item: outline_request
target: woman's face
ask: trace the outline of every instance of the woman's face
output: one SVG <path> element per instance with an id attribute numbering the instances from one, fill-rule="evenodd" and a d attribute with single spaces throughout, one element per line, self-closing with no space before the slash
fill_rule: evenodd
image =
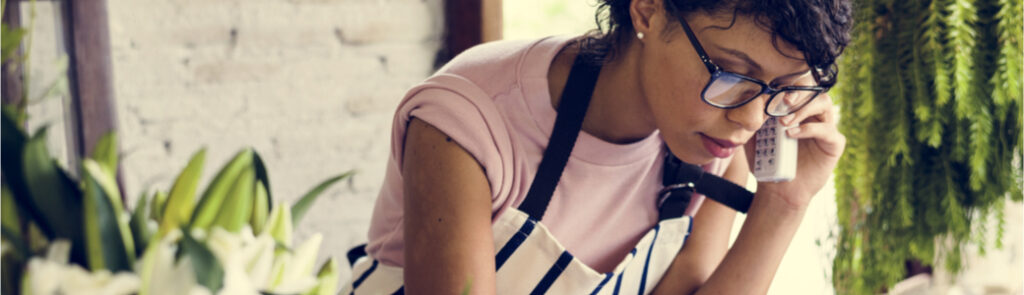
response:
<path id="1" fill-rule="evenodd" d="M 676 18 L 661 12 L 651 18 L 651 30 L 641 42 L 639 69 L 641 88 L 664 140 L 675 155 L 684 161 L 695 164 L 706 164 L 717 158 L 728 158 L 742 147 L 768 118 L 764 111 L 769 95 L 763 95 L 740 107 L 726 110 L 712 106 L 702 101 L 700 94 L 710 79 L 710 75 Z M 751 17 L 736 15 L 735 23 L 731 25 L 733 14 L 713 15 L 694 13 L 686 19 L 710 59 L 725 71 L 733 72 L 761 80 L 775 87 L 799 84 L 814 85 L 801 52 L 781 39 L 773 43 L 772 34 L 756 24 Z"/>

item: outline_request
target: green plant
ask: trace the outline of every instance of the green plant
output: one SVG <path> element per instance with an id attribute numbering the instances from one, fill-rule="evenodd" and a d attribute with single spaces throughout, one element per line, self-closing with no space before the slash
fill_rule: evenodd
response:
<path id="1" fill-rule="evenodd" d="M 1022 140 L 1021 47 L 1021 0 L 877 0 L 858 2 L 853 41 L 840 61 L 841 79 L 835 95 L 841 106 L 840 130 L 848 137 L 848 147 L 836 170 L 837 196 L 840 232 L 833 268 L 833 282 L 840 293 L 875 293 L 905 277 L 905 261 L 918 259 L 928 265 L 941 261 L 953 272 L 960 271 L 964 246 L 975 242 L 983 252 L 987 235 L 986 220 L 993 217 L 998 221 L 995 229 L 996 247 L 1000 247 L 1003 230 L 1003 209 L 1006 199 L 1021 201 Z"/>
<path id="2" fill-rule="evenodd" d="M 270 193 L 268 173 L 259 155 L 250 149 L 243 149 L 221 169 L 200 196 L 197 191 L 206 151 L 198 151 L 179 175 L 168 193 L 158 192 L 140 197 L 138 205 L 130 212 L 125 209 L 116 181 L 117 154 L 116 136 L 109 134 L 99 142 L 93 155 L 83 160 L 81 179 L 73 179 L 50 157 L 45 144 L 45 128 L 32 135 L 24 133 L 16 122 L 14 108 L 5 105 L 2 120 L 2 158 L 3 185 L 2 202 L 3 280 L 4 294 L 87 293 L 94 290 L 69 290 L 61 282 L 60 276 L 84 277 L 106 287 L 105 291 L 146 294 L 189 290 L 195 284 L 211 292 L 232 293 L 238 291 L 315 294 L 331 294 L 337 289 L 337 265 L 333 259 L 323 265 L 314 277 L 311 272 L 321 238 L 316 235 L 297 247 L 292 246 L 292 228 L 320 194 L 333 184 L 350 176 L 350 172 L 328 179 L 300 198 L 296 207 L 274 202 Z M 168 285 L 177 285 L 186 289 L 164 288 Z M 111 272 L 119 279 L 110 279 Z"/>

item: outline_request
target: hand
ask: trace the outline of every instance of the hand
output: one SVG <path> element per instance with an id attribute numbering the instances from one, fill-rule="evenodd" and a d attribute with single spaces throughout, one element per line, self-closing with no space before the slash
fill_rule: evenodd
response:
<path id="1" fill-rule="evenodd" d="M 828 95 L 823 93 L 809 104 L 795 113 L 781 118 L 780 122 L 784 125 L 791 127 L 787 132 L 788 136 L 798 139 L 798 153 L 797 172 L 793 181 L 776 183 L 766 182 L 759 182 L 757 190 L 780 198 L 788 204 L 796 208 L 805 208 L 809 203 L 812 197 L 824 186 L 843 152 L 847 139 L 837 130 L 837 109 Z M 753 155 L 756 141 L 752 140 L 745 144 L 746 155 Z M 747 156 L 748 164 L 752 172 L 753 164 L 753 157 Z"/>

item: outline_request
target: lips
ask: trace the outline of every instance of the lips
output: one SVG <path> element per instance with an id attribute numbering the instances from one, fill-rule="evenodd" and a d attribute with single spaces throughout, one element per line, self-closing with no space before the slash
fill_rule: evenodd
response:
<path id="1" fill-rule="evenodd" d="M 735 147 L 739 146 L 739 144 L 727 140 L 711 137 L 701 133 L 699 135 L 701 136 L 702 142 L 705 148 L 709 153 L 718 158 L 725 158 L 731 156 L 735 151 Z"/>

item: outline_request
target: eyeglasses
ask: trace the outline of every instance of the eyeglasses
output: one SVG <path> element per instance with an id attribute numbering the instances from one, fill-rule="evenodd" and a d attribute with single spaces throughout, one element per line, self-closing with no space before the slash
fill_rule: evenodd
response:
<path id="1" fill-rule="evenodd" d="M 711 61 L 704 49 L 685 20 L 681 18 L 679 20 L 687 36 L 698 55 L 710 73 L 711 77 L 701 94 L 702 100 L 710 105 L 724 109 L 738 108 L 764 94 L 770 94 L 764 113 L 774 117 L 782 117 L 793 113 L 805 106 L 822 93 L 827 91 L 828 87 L 814 86 L 787 86 L 776 89 L 760 80 L 739 74 L 725 71 Z"/>

